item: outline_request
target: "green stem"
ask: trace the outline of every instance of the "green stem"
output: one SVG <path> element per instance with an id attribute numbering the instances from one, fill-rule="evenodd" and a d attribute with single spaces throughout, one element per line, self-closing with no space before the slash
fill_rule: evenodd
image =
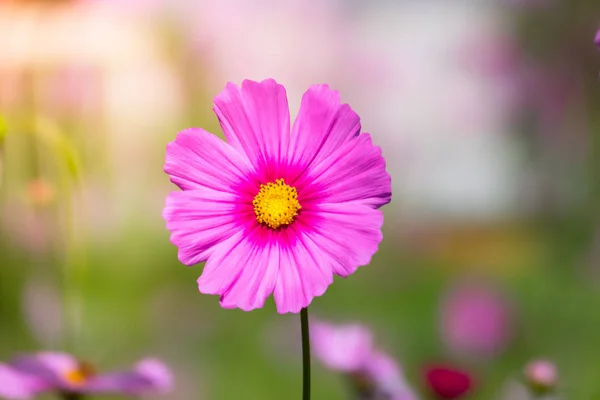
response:
<path id="1" fill-rule="evenodd" d="M 302 344 L 303 374 L 303 400 L 310 400 L 310 346 L 309 331 L 308 312 L 308 308 L 302 308 L 300 315 L 301 319 Z"/>

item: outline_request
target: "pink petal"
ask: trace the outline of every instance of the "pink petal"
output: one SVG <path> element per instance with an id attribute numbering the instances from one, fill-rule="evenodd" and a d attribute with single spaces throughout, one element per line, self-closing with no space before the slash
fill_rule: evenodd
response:
<path id="1" fill-rule="evenodd" d="M 7 365 L 0 364 L 0 397 L 8 399 L 28 399 L 45 389 L 46 385 L 40 380 L 30 375 L 25 374 Z"/>
<path id="2" fill-rule="evenodd" d="M 373 339 L 370 330 L 363 325 L 351 324 L 339 326 L 335 326 L 317 321 L 311 321 L 311 342 L 315 356 L 318 359 L 326 366 L 331 369 L 347 373 L 353 372 L 357 372 L 362 369 L 364 364 L 370 359 L 373 348 Z"/>
<path id="3" fill-rule="evenodd" d="M 346 277 L 355 271 L 359 266 L 368 265 L 382 238 L 381 229 L 383 222 L 383 213 L 368 206 L 355 203 L 339 203 L 337 204 L 317 204 L 303 210 L 297 218 L 298 229 L 302 229 L 308 239 L 317 247 L 322 258 L 321 263 L 321 268 L 330 268 L 335 274 Z"/>
<path id="4" fill-rule="evenodd" d="M 275 239 L 277 233 L 254 222 L 248 224 L 246 228 L 241 230 L 219 245 L 206 264 L 203 272 L 198 281 L 199 290 L 203 293 L 221 295 L 221 305 L 226 308 L 238 307 L 246 311 L 262 307 L 266 298 L 272 293 L 280 264 L 278 243 Z"/>
<path id="5" fill-rule="evenodd" d="M 381 230 L 383 216 L 381 212 L 370 207 L 354 203 L 319 204 L 303 210 L 294 223 L 280 233 L 281 261 L 278 278 L 274 291 L 275 302 L 279 313 L 297 313 L 304 307 L 308 306 L 314 297 L 322 295 L 333 281 L 332 272 L 344 277 L 354 272 L 359 266 L 369 264 L 371 257 L 375 253 L 382 238 Z"/>
<path id="6" fill-rule="evenodd" d="M 386 354 L 375 350 L 370 356 L 364 366 L 365 373 L 376 383 L 377 391 L 390 400 L 416 400 L 417 398 L 406 381 L 403 373 L 396 361 Z"/>
<path id="7" fill-rule="evenodd" d="M 308 306 L 314 297 L 322 295 L 333 281 L 333 275 L 329 260 L 317 243 L 310 237 L 308 233 L 297 224 L 293 224 L 288 229 L 281 232 L 280 241 L 282 252 L 280 269 L 274 292 L 274 299 L 279 313 L 298 313 L 303 308 Z"/>
<path id="8" fill-rule="evenodd" d="M 47 384 L 49 387 L 63 389 L 73 389 L 72 385 L 66 378 L 67 374 L 72 371 L 79 369 L 79 362 L 73 356 L 64 353 L 48 352 L 42 352 L 37 354 L 17 357 L 11 364 L 14 368 L 21 372 L 34 376 Z"/>
<path id="9" fill-rule="evenodd" d="M 214 110 L 219 120 L 228 142 L 242 154 L 246 155 L 248 160 L 255 166 L 269 166 L 268 170 L 273 176 L 263 176 L 262 180 L 270 181 L 280 177 L 279 165 L 287 151 L 290 133 L 290 122 L 289 111 L 285 88 L 272 79 L 268 79 L 261 82 L 246 80 L 242 82 L 241 88 L 229 82 L 224 90 L 214 99 Z"/>
<path id="10" fill-rule="evenodd" d="M 152 389 L 162 392 L 166 392 L 172 390 L 173 384 L 173 375 L 170 369 L 160 360 L 152 358 L 146 358 L 137 363 L 135 367 L 135 372 L 146 379 L 152 385 Z"/>
<path id="11" fill-rule="evenodd" d="M 193 265 L 206 260 L 212 252 L 215 246 L 231 236 L 240 229 L 240 220 L 247 218 L 254 218 L 254 213 L 251 203 L 243 203 L 240 197 L 232 193 L 206 188 L 188 190 L 181 192 L 172 192 L 167 198 L 163 216 L 167 223 L 167 227 L 171 232 L 171 242 L 178 247 L 178 256 L 181 262 L 187 265 Z"/>
<path id="12" fill-rule="evenodd" d="M 246 311 L 262 307 L 267 297 L 274 293 L 278 313 L 299 312 L 301 308 L 307 306 L 313 297 L 322 295 L 333 280 L 332 272 L 327 258 L 322 258 L 318 246 L 309 239 L 304 232 L 299 232 L 290 227 L 275 231 L 260 225 L 248 223 L 246 230 L 237 233 L 217 247 L 206 265 L 202 275 L 198 280 L 199 288 L 202 293 L 221 295 L 221 305 L 225 308 L 239 308 Z"/>
<path id="13" fill-rule="evenodd" d="M 152 359 L 144 359 L 138 363 L 133 371 L 118 372 L 100 375 L 95 377 L 85 386 L 85 393 L 125 394 L 134 395 L 140 395 L 152 393 L 168 393 L 172 388 L 172 375 L 168 367 L 158 360 Z"/>
<path id="14" fill-rule="evenodd" d="M 385 168 L 385 161 L 381 154 L 381 149 L 373 144 L 369 134 L 362 134 L 357 137 L 346 142 L 318 165 L 313 165 L 305 180 L 312 182 L 298 194 L 302 205 L 308 202 L 333 203 L 341 203 L 354 201 L 377 208 L 389 203 L 391 199 L 391 179 Z"/>
<path id="15" fill-rule="evenodd" d="M 340 104 L 340 97 L 338 92 L 330 89 L 328 85 L 312 85 L 303 96 L 299 112 L 292 128 L 292 132 L 288 155 L 289 164 L 299 166 L 298 170 L 302 172 L 310 165 L 317 165 L 343 144 L 360 133 L 360 117 L 346 104 Z"/>
<path id="16" fill-rule="evenodd" d="M 232 147 L 214 135 L 198 128 L 191 128 L 179 132 L 175 140 L 167 145 L 166 158 L 164 169 L 166 173 L 170 175 L 171 181 L 184 190 L 206 188 L 233 193 L 237 191 L 240 184 L 248 181 L 247 176 L 252 169 L 245 158 Z"/>
<path id="17" fill-rule="evenodd" d="M 281 261 L 281 250 L 277 238 L 277 232 L 258 226 L 252 233 L 241 242 L 224 262 L 233 263 L 237 258 L 245 259 L 237 277 L 222 294 L 220 302 L 223 308 L 239 308 L 246 311 L 263 307 L 266 298 L 273 292 Z"/>

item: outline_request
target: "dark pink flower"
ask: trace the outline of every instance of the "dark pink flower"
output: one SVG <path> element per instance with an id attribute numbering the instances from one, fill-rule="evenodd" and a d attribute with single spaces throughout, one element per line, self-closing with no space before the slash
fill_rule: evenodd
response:
<path id="1" fill-rule="evenodd" d="M 425 379 L 428 389 L 440 399 L 448 400 L 459 399 L 473 388 L 473 380 L 469 373 L 452 367 L 437 365 L 426 368 L 425 373 Z"/>
<path id="2" fill-rule="evenodd" d="M 322 295 L 333 281 L 333 274 L 347 277 L 360 266 L 368 265 L 382 238 L 383 213 L 377 209 L 391 200 L 391 183 L 380 148 L 373 145 L 370 134 L 361 134 L 360 117 L 346 104 L 340 104 L 340 95 L 325 85 L 312 85 L 303 96 L 298 115 L 290 130 L 290 117 L 285 89 L 271 78 L 260 82 L 245 80 L 240 87 L 231 83 L 214 99 L 214 109 L 225 134 L 226 142 L 199 128 L 184 129 L 167 147 L 165 171 L 182 191 L 170 193 L 163 214 L 182 263 L 191 265 L 207 261 L 197 285 L 202 293 L 219 295 L 223 308 L 240 308 L 246 311 L 262 307 L 266 298 L 273 293 L 278 313 L 297 312 L 309 305 L 314 297 Z"/>
<path id="3" fill-rule="evenodd" d="M 371 331 L 364 326 L 357 324 L 352 324 L 337 326 L 313 320 L 311 328 L 311 341 L 315 357 L 323 363 L 326 367 L 344 374 L 348 377 L 354 390 L 359 394 L 361 399 L 374 400 L 378 399 L 395 400 L 415 400 L 416 397 L 406 382 L 402 371 L 396 362 L 391 357 L 375 348 Z"/>
<path id="4" fill-rule="evenodd" d="M 504 298 L 489 287 L 474 285 L 462 285 L 453 289 L 445 299 L 441 307 L 440 318 L 440 329 L 443 340 L 450 349 L 461 354 L 480 356 L 493 356 L 506 346 L 512 334 L 512 322 L 510 308 Z"/>
<path id="5" fill-rule="evenodd" d="M 89 364 L 80 361 L 68 354 L 49 352 L 42 352 L 37 354 L 18 357 L 10 364 L 16 371 L 43 383 L 39 391 L 56 391 L 66 393 L 96 393 L 140 395 L 150 393 L 164 393 L 170 391 L 172 386 L 172 378 L 170 370 L 160 361 L 153 359 L 145 359 L 136 364 L 132 370 L 103 374 L 97 374 L 94 368 Z"/>
<path id="6" fill-rule="evenodd" d="M 599 29 L 596 34 L 594 41 L 594 42 L 600 49 L 600 29 Z"/>

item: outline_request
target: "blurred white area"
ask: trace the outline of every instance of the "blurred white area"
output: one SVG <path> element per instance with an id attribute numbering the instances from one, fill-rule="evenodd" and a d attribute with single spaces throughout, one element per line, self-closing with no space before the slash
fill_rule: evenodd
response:
<path id="1" fill-rule="evenodd" d="M 217 93 L 222 89 L 227 81 L 239 83 L 245 79 L 260 80 L 271 77 L 286 86 L 290 106 L 294 116 L 299 106 L 302 94 L 311 84 L 324 83 L 334 84 L 339 83 L 339 74 L 344 72 L 340 62 L 346 41 L 350 40 L 348 30 L 350 26 L 340 1 L 296 0 L 279 1 L 275 0 L 244 1 L 240 0 L 223 0 L 218 2 L 206 1 L 199 2 L 191 30 L 195 48 L 208 63 L 208 67 L 214 77 L 210 87 Z"/>
<path id="2" fill-rule="evenodd" d="M 81 65 L 101 82 L 97 91 L 101 118 L 89 120 L 89 128 L 102 139 L 89 137 L 93 148 L 100 141 L 106 148 L 110 183 L 104 206 L 117 221 L 150 215 L 158 222 L 167 180 L 162 173 L 162 161 L 156 158 L 157 145 L 174 136 L 184 114 L 189 111 L 189 84 L 181 71 L 204 80 L 205 98 L 214 97 L 228 81 L 273 77 L 287 86 L 292 115 L 296 114 L 302 93 L 312 83 L 329 83 L 362 117 L 363 127 L 383 149 L 393 181 L 394 196 L 391 208 L 407 218 L 423 220 L 465 219 L 492 220 L 509 217 L 517 211 L 517 192 L 520 185 L 519 154 L 511 134 L 511 115 L 518 96 L 516 59 L 505 16 L 490 1 L 433 1 L 367 2 L 300 0 L 229 0 L 168 3 L 164 0 L 108 1 L 91 0 L 80 2 L 64 2 L 52 7 L 31 3 L 10 3 L 0 6 L 0 107 L 20 91 L 12 78 L 21 70 L 44 73 L 60 66 Z M 93 190 L 102 190 L 103 183 L 93 182 Z M 209 103 L 192 107 L 211 108 Z M 182 41 L 169 41 L 172 35 Z"/>
<path id="3" fill-rule="evenodd" d="M 511 133 L 511 112 L 518 95 L 517 81 L 509 30 L 497 9 L 489 2 L 455 2 L 441 1 L 364 3 L 358 10 L 338 2 L 296 1 L 276 3 L 266 0 L 253 3 L 228 0 L 201 11 L 196 33 L 207 46 L 217 83 L 274 77 L 287 86 L 292 110 L 296 109 L 302 92 L 312 83 L 329 83 L 341 92 L 343 101 L 349 102 L 362 117 L 364 130 L 372 133 L 383 150 L 393 179 L 394 191 L 393 205 L 408 218 L 425 219 L 455 218 L 494 219 L 508 217 L 516 208 L 515 200 L 519 186 L 519 158 Z"/>
<path id="4" fill-rule="evenodd" d="M 408 218 L 462 218 L 493 219 L 505 216 L 514 210 L 514 201 L 518 184 L 518 166 L 516 148 L 510 133 L 511 105 L 516 95 L 516 81 L 507 76 L 506 66 L 492 64 L 505 62 L 503 57 L 485 59 L 495 50 L 503 51 L 508 31 L 496 9 L 483 2 L 428 2 L 403 2 L 387 8 L 373 7 L 367 14 L 362 14 L 354 31 L 358 46 L 378 49 L 388 70 L 378 86 L 358 86 L 355 94 L 365 129 L 373 132 L 382 148 L 392 174 L 395 206 Z"/>

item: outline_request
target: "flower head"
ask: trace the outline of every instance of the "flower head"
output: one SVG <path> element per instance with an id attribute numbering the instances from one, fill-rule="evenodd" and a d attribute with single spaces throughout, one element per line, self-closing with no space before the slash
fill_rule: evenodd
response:
<path id="1" fill-rule="evenodd" d="M 353 389 L 361 399 L 372 400 L 384 399 L 389 400 L 414 400 L 416 397 L 406 382 L 399 366 L 391 357 L 375 348 L 370 330 L 360 324 L 352 324 L 337 326 L 317 321 L 312 323 L 311 332 L 311 338 L 315 356 L 328 368 L 343 373 L 349 380 Z"/>
<path id="2" fill-rule="evenodd" d="M 524 374 L 526 382 L 533 391 L 537 393 L 546 393 L 551 391 L 555 388 L 558 378 L 558 374 L 556 366 L 553 362 L 546 360 L 534 360 L 525 366 L 524 370 Z"/>
<path id="3" fill-rule="evenodd" d="M 442 304 L 440 315 L 440 329 L 444 342 L 452 350 L 458 353 L 479 356 L 492 356 L 496 354 L 506 346 L 512 334 L 512 324 L 510 308 L 504 299 L 492 290 L 483 286 L 462 285 L 451 291 Z"/>
<path id="4" fill-rule="evenodd" d="M 425 373 L 425 380 L 429 390 L 433 393 L 440 399 L 449 400 L 458 399 L 470 391 L 473 385 L 473 380 L 469 373 L 449 366 L 437 365 L 426 368 Z"/>
<path id="5" fill-rule="evenodd" d="M 595 37 L 594 42 L 599 49 L 600 47 L 600 29 L 598 29 L 598 30 Z"/>
<path id="6" fill-rule="evenodd" d="M 278 313 L 297 312 L 326 291 L 335 274 L 346 277 L 362 265 L 368 264 L 382 238 L 383 214 L 377 209 L 391 200 L 391 181 L 379 148 L 373 145 L 369 134 L 361 134 L 360 117 L 346 104 L 340 104 L 339 94 L 325 85 L 312 85 L 303 96 L 298 115 L 290 130 L 290 117 L 285 88 L 270 79 L 260 82 L 245 80 L 240 87 L 230 83 L 214 100 L 214 109 L 225 135 L 227 142 L 201 129 L 192 128 L 182 131 L 167 147 L 165 171 L 182 191 L 170 193 L 163 214 L 182 263 L 191 265 L 207 261 L 197 285 L 202 293 L 219 295 L 222 307 L 249 310 L 262 307 L 267 297 L 273 293 Z"/>
<path id="7" fill-rule="evenodd" d="M 78 360 L 69 354 L 48 352 L 44 352 L 36 354 L 18 357 L 10 364 L 16 371 L 38 382 L 39 391 L 56 391 L 64 393 L 95 393 L 118 394 L 139 395 L 156 392 L 163 393 L 169 391 L 172 385 L 172 379 L 170 371 L 162 362 L 152 359 L 146 359 L 139 362 L 132 370 L 105 374 L 98 374 L 92 365 Z"/>

